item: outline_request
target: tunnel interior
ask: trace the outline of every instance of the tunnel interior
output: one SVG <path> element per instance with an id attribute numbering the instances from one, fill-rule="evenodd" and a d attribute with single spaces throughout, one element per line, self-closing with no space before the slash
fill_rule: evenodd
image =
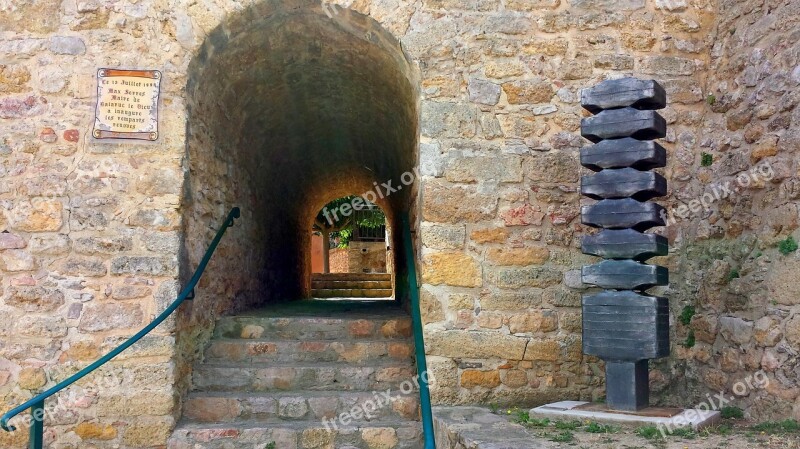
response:
<path id="1" fill-rule="evenodd" d="M 397 40 L 373 20 L 356 12 L 342 9 L 330 18 L 317 6 L 280 11 L 245 11 L 210 34 L 191 65 L 187 88 L 189 118 L 187 153 L 188 169 L 184 227 L 186 260 L 197 260 L 209 234 L 209 224 L 233 206 L 240 206 L 243 212 L 216 261 L 223 271 L 214 282 L 214 309 L 220 314 L 271 303 L 309 297 L 311 224 L 318 211 L 334 198 L 373 191 L 374 202 L 385 212 L 392 236 L 400 236 L 397 223 L 401 214 L 413 212 L 417 190 L 415 181 L 404 185 L 399 181 L 417 165 L 418 121 L 417 75 Z M 393 264 L 401 275 L 402 251 L 392 251 Z M 389 181 L 397 191 L 387 193 L 382 184 Z"/>

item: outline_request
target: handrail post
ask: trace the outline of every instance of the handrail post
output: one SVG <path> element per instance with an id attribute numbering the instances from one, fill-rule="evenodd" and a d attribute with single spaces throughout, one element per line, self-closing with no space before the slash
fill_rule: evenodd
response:
<path id="1" fill-rule="evenodd" d="M 401 219 L 403 231 L 403 244 L 405 252 L 411 312 L 417 369 L 420 392 L 420 404 L 424 442 L 424 449 L 435 449 L 435 439 L 429 385 L 429 376 L 424 347 L 423 327 L 421 318 L 419 290 L 417 283 L 417 277 L 412 237 L 409 218 L 407 214 L 403 214 Z"/>
<path id="2" fill-rule="evenodd" d="M 44 447 L 43 439 L 44 431 L 44 417 L 45 413 L 44 404 L 44 399 L 34 404 L 31 408 L 31 424 L 29 444 L 29 449 L 43 449 Z"/>

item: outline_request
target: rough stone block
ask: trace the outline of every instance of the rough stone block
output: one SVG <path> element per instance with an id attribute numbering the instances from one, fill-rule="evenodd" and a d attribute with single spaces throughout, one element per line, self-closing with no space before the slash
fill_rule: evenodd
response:
<path id="1" fill-rule="evenodd" d="M 443 284 L 447 285 L 467 287 L 476 287 L 482 284 L 481 268 L 478 262 L 470 256 L 464 253 L 434 253 L 424 257 L 423 270 L 423 281 L 435 285 Z"/>
<path id="2" fill-rule="evenodd" d="M 116 329 L 126 329 L 141 325 L 143 320 L 143 313 L 141 309 L 138 305 L 134 304 L 104 303 L 106 304 L 92 305 L 86 307 L 79 324 L 79 330 L 87 332 L 98 332 Z"/>
<path id="3" fill-rule="evenodd" d="M 522 360 L 528 339 L 513 336 L 497 332 L 467 332 L 459 330 L 425 332 L 425 344 L 426 353 L 433 356 L 454 357 L 461 358 L 465 357 L 472 358 L 499 358 L 511 360 Z"/>
<path id="4" fill-rule="evenodd" d="M 471 183 L 491 181 L 505 183 L 510 183 L 521 182 L 523 178 L 522 160 L 519 156 L 509 155 L 508 156 L 486 157 L 481 156 L 475 157 L 461 157 L 452 159 L 445 171 L 445 177 L 448 181 L 462 183 Z"/>
<path id="5" fill-rule="evenodd" d="M 118 275 L 142 275 L 163 276 L 175 274 L 178 265 L 174 259 L 165 257 L 131 256 L 123 256 L 115 258 L 111 261 L 111 274 Z"/>
<path id="6" fill-rule="evenodd" d="M 551 83 L 543 78 L 536 80 L 530 80 L 516 81 L 505 83 L 502 86 L 506 94 L 510 104 L 530 104 L 549 103 L 555 92 Z"/>
<path id="7" fill-rule="evenodd" d="M 477 370 L 465 370 L 461 375 L 461 386 L 465 388 L 470 388 L 481 387 L 490 389 L 499 386 L 501 382 L 500 379 L 500 373 L 496 370 L 489 371 Z"/>
<path id="8" fill-rule="evenodd" d="M 488 248 L 486 255 L 487 261 L 497 265 L 517 265 L 521 266 L 532 265 L 540 265 L 548 260 L 550 253 L 548 249 L 544 247 L 532 247 L 530 248 Z"/>
<path id="9" fill-rule="evenodd" d="M 5 301 L 7 305 L 19 308 L 27 312 L 51 312 L 64 304 L 64 295 L 60 290 L 52 288 L 36 287 L 9 287 L 8 296 Z"/>
<path id="10" fill-rule="evenodd" d="M 534 267 L 514 268 L 498 268 L 489 272 L 489 279 L 496 287 L 511 289 L 518 289 L 528 287 L 545 288 L 560 283 L 562 279 L 562 273 L 551 268 L 540 267 L 532 266 Z"/>
<path id="11" fill-rule="evenodd" d="M 83 440 L 98 440 L 105 441 L 115 439 L 117 436 L 117 431 L 111 424 L 102 424 L 95 422 L 83 422 L 78 424 L 74 430 L 76 435 Z"/>
<path id="12" fill-rule="evenodd" d="M 454 186 L 438 182 L 425 182 L 424 191 L 423 218 L 428 221 L 442 223 L 476 222 L 494 218 L 498 200 L 497 196 L 486 193 L 473 186 Z"/>
<path id="13" fill-rule="evenodd" d="M 558 341 L 551 339 L 546 339 L 542 340 L 534 339 L 528 343 L 525 353 L 524 360 L 556 362 L 560 359 L 562 352 L 562 348 Z"/>
<path id="14" fill-rule="evenodd" d="M 475 105 L 435 101 L 423 101 L 421 110 L 422 122 L 421 132 L 424 136 L 436 138 L 471 138 L 476 134 L 477 128 L 477 110 Z"/>
<path id="15" fill-rule="evenodd" d="M 62 210 L 63 212 L 63 205 L 60 201 L 41 200 L 30 202 L 25 201 L 18 204 L 11 215 L 9 220 L 14 228 L 26 232 L 34 232 L 57 231 L 62 227 L 63 223 Z"/>

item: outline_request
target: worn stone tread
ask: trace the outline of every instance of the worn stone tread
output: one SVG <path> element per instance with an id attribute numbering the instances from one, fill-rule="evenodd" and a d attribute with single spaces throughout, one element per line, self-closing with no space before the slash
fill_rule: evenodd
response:
<path id="1" fill-rule="evenodd" d="M 329 432 L 321 422 L 288 422 L 277 424 L 265 424 L 254 421 L 238 421 L 230 424 L 208 424 L 181 422 L 173 433 L 168 444 L 167 449 L 228 449 L 236 447 L 249 448 L 257 444 L 264 445 L 270 441 L 275 442 L 278 449 L 307 447 L 351 449 L 373 449 L 377 447 L 388 449 L 418 449 L 422 447 L 422 424 L 416 421 L 405 421 L 401 423 L 394 421 L 375 421 L 352 424 L 347 426 L 339 425 L 338 429 Z M 374 439 L 374 432 L 384 432 L 388 430 L 394 438 L 384 438 L 381 442 Z M 369 432 L 373 432 L 373 438 L 366 437 Z"/>

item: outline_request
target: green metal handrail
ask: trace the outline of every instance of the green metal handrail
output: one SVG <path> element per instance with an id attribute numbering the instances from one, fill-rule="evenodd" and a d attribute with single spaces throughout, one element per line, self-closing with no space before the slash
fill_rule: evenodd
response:
<path id="1" fill-rule="evenodd" d="M 234 220 L 240 217 L 240 211 L 239 207 L 234 207 L 229 213 L 224 224 L 217 232 L 186 287 L 181 291 L 176 300 L 148 325 L 136 334 L 101 358 L 72 376 L 3 415 L 0 419 L 0 427 L 7 432 L 18 430 L 14 427 L 9 425 L 9 420 L 30 408 L 32 420 L 29 443 L 29 449 L 43 449 L 44 417 L 44 403 L 46 399 L 73 384 L 109 361 L 126 349 L 133 345 L 159 325 L 167 318 L 186 300 L 194 298 L 194 290 L 197 284 L 226 230 L 234 224 Z"/>
<path id="2" fill-rule="evenodd" d="M 413 335 L 415 347 L 415 354 L 420 393 L 420 404 L 423 428 L 424 449 L 435 449 L 434 429 L 429 386 L 429 375 L 427 368 L 424 346 L 423 329 L 420 310 L 420 300 L 414 253 L 414 246 L 408 213 L 404 213 L 401 217 L 402 237 L 406 261 L 408 281 L 408 292 L 410 297 Z"/>

